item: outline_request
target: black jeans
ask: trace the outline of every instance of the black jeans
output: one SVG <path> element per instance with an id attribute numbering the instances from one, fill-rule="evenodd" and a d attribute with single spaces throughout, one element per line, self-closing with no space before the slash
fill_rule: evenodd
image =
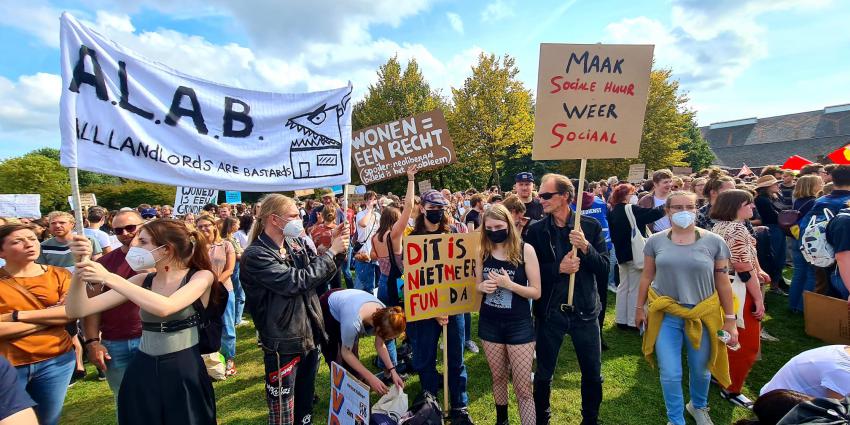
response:
<path id="1" fill-rule="evenodd" d="M 319 350 L 315 349 L 302 354 L 280 354 L 268 349 L 264 349 L 266 399 L 269 411 L 268 424 L 275 425 L 312 424 L 313 399 L 315 390 L 315 381 L 319 363 Z"/>
<path id="2" fill-rule="evenodd" d="M 534 377 L 534 395 L 537 424 L 548 424 L 551 417 L 550 398 L 552 380 L 555 370 L 560 349 L 566 334 L 570 334 L 573 343 L 581 373 L 582 415 L 583 419 L 582 424 L 596 424 L 602 397 L 601 354 L 600 333 L 596 316 L 581 317 L 577 314 L 554 311 L 547 317 L 536 320 L 536 337 L 537 367 Z"/>

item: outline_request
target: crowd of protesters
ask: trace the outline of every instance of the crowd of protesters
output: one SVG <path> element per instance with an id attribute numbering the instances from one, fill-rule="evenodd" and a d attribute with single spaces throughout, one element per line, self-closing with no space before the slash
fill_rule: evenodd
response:
<path id="1" fill-rule="evenodd" d="M 84 375 L 84 354 L 113 392 L 120 424 L 216 424 L 216 402 L 211 377 L 225 380 L 236 374 L 236 328 L 252 320 L 262 353 L 269 424 L 311 424 L 320 356 L 343 365 L 379 395 L 417 375 L 423 391 L 436 395 L 444 387 L 437 365 L 441 331 L 448 329 L 446 369 L 452 424 L 471 424 L 465 351 L 478 353 L 470 313 L 408 323 L 404 320 L 402 239 L 407 235 L 480 232 L 475 288 L 483 295 L 476 329 L 490 373 L 497 425 L 508 424 L 508 386 L 512 384 L 523 425 L 566 422 L 552 415 L 551 397 L 565 335 L 569 334 L 581 374 L 581 424 L 597 424 L 603 395 L 602 353 L 613 341 L 602 341 L 601 329 L 607 305 L 616 299 L 615 324 L 625 333 L 643 334 L 643 355 L 657 366 L 669 424 L 683 425 L 686 411 L 699 425 L 712 423 L 707 398 L 714 380 L 723 399 L 763 416 L 778 414 L 761 399 L 817 403 L 820 398 L 842 399 L 850 394 L 850 348 L 832 345 L 800 354 L 783 367 L 753 402 L 741 390 L 766 341 L 775 340 L 761 325 L 767 290 L 787 297 L 788 304 L 769 306 L 802 313 L 804 290 L 850 300 L 850 209 L 850 166 L 810 164 L 798 172 L 765 166 L 759 175 L 731 175 L 716 167 L 683 177 L 658 169 L 646 181 L 631 183 L 616 178 L 584 183 L 585 193 L 575 193 L 579 182 L 557 174 L 518 173 L 510 192 L 495 186 L 482 192 L 438 190 L 415 194 L 416 167 L 409 168 L 404 197 L 367 191 L 360 202 L 350 203 L 330 192 L 306 201 L 270 193 L 252 205 L 209 204 L 197 214 L 174 215 L 173 207 L 146 204 L 114 211 L 92 206 L 86 213 L 83 234 L 75 234 L 72 214 L 53 211 L 43 219 L 7 218 L 0 228 L 0 386 L 18 388 L 0 397 L 0 425 L 9 416 L 26 423 L 57 424 L 68 387 Z M 367 335 L 373 336 L 377 360 L 370 366 L 360 360 L 358 344 Z M 689 402 L 683 396 L 683 351 L 689 371 Z M 214 374 L 206 360 L 221 353 L 223 374 Z M 583 213 L 576 227 L 573 216 L 579 199 Z M 571 301 L 567 293 L 571 274 L 576 278 Z M 793 266 L 790 283 L 782 275 L 789 263 Z"/>

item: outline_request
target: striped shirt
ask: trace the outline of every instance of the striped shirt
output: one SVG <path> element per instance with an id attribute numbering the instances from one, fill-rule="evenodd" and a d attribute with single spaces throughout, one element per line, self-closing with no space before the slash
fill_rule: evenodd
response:
<path id="1" fill-rule="evenodd" d="M 742 263 L 755 264 L 757 259 L 756 244 L 755 238 L 750 234 L 745 226 L 742 222 L 732 221 L 718 221 L 715 222 L 712 232 L 721 236 L 726 242 L 731 252 L 731 262 Z"/>

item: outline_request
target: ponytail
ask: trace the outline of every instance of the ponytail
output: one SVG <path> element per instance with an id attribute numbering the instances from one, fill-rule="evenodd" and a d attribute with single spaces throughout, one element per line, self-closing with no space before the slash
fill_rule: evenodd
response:
<path id="1" fill-rule="evenodd" d="M 248 235 L 248 243 L 250 244 L 254 242 L 258 238 L 260 234 L 263 230 L 263 218 L 259 217 L 255 217 L 254 221 L 250 228 Z"/>
<path id="2" fill-rule="evenodd" d="M 389 339 L 390 336 L 397 336 L 402 334 L 406 328 L 406 320 L 402 308 L 398 306 L 392 306 L 379 309 L 372 314 L 372 325 L 375 330 L 375 334 L 385 340 Z"/>
<path id="3" fill-rule="evenodd" d="M 210 289 L 210 293 L 207 308 L 215 308 L 219 302 L 223 297 L 224 291 L 227 290 L 219 280 L 219 277 L 212 268 L 211 261 L 209 257 L 209 247 L 205 237 L 196 230 L 190 230 L 189 235 L 193 250 L 191 256 L 187 262 L 188 269 L 203 270 L 207 270 L 213 273 L 214 279 Z"/>

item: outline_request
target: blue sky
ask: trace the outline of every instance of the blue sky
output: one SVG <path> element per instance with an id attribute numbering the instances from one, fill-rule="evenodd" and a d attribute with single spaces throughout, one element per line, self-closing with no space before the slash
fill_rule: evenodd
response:
<path id="1" fill-rule="evenodd" d="M 110 38 L 150 58 L 192 75 L 250 89 L 289 92 L 316 90 L 342 86 L 350 79 L 359 98 L 376 78 L 375 69 L 394 53 L 403 61 L 416 58 L 427 80 L 446 96 L 466 78 L 480 51 L 515 56 L 525 87 L 535 91 L 539 42 L 655 44 L 655 66 L 671 68 L 690 98 L 688 106 L 696 111 L 700 125 L 749 117 L 763 117 L 806 111 L 850 102 L 850 31 L 846 31 L 850 2 L 839 0 L 761 0 L 573 1 L 325 0 L 126 0 L 119 2 L 104 0 L 29 0 L 0 2 L 0 40 L 8 47 L 0 68 L 0 159 L 45 146 L 59 147 L 58 105 L 61 82 L 59 75 L 59 14 L 65 9 Z"/>

